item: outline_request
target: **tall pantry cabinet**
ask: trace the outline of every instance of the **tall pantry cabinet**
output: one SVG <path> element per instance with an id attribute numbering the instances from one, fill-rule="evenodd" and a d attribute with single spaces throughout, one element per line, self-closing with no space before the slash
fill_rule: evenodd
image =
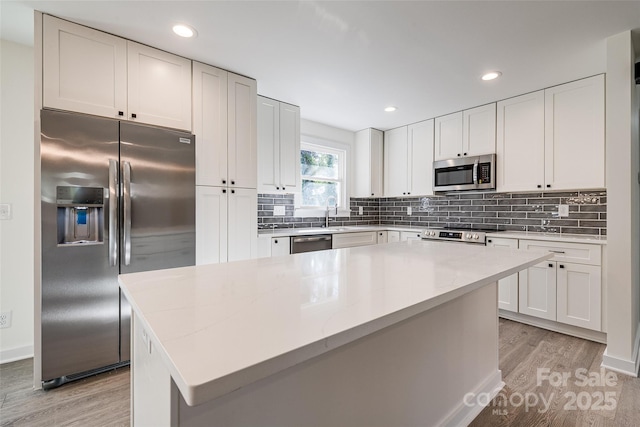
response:
<path id="1" fill-rule="evenodd" d="M 256 104 L 257 86 L 254 80 L 206 65 L 193 62 L 193 129 L 196 139 L 196 264 L 224 262 L 253 258 L 257 255 L 257 179 L 256 175 L 257 149 Z"/>

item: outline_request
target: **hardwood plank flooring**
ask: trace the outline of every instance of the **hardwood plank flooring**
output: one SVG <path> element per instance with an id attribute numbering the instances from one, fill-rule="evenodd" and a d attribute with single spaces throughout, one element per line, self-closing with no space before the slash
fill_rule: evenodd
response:
<path id="1" fill-rule="evenodd" d="M 549 331 L 500 318 L 499 363 L 506 386 L 495 400 L 491 402 L 470 425 L 474 427 L 493 426 L 585 426 L 640 427 L 640 379 L 604 370 L 600 366 L 605 345 Z M 562 375 L 566 375 L 566 381 L 562 381 Z M 608 376 L 609 382 L 601 381 Z"/>
<path id="2" fill-rule="evenodd" d="M 640 379 L 613 373 L 615 380 L 611 384 L 593 386 L 577 384 L 576 370 L 582 368 L 587 375 L 599 375 L 604 345 L 548 331 L 500 318 L 499 356 L 505 386 L 500 395 L 503 399 L 496 399 L 471 423 L 472 427 L 495 426 L 569 426 L 640 427 Z M 0 426 L 83 426 L 128 426 L 130 422 L 130 368 L 123 368 L 71 383 L 50 391 L 32 390 L 33 359 L 0 365 Z M 565 384 L 561 381 L 557 384 L 547 380 L 539 381 L 538 369 L 547 369 L 552 379 L 564 373 L 570 375 Z M 592 409 L 599 399 L 599 393 L 608 393 L 610 404 L 616 403 L 614 409 Z M 530 399 L 527 407 L 522 399 Z M 606 406 L 607 400 L 600 404 Z"/>

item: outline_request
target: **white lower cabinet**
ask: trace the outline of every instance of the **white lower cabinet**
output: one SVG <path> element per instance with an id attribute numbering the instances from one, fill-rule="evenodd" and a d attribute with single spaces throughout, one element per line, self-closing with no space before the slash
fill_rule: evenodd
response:
<path id="1" fill-rule="evenodd" d="M 398 231 L 387 231 L 387 239 L 388 243 L 397 242 L 401 241 L 400 240 L 400 232 Z"/>
<path id="2" fill-rule="evenodd" d="M 275 237 L 271 238 L 271 256 L 290 255 L 290 237 L 286 236 L 281 237 Z"/>
<path id="3" fill-rule="evenodd" d="M 556 317 L 556 263 L 552 261 L 545 261 L 527 269 L 519 272 L 519 312 L 528 315 L 555 321 Z"/>
<path id="4" fill-rule="evenodd" d="M 545 250 L 554 253 L 553 258 L 519 273 L 519 312 L 528 315 L 596 331 L 602 331 L 602 249 L 601 245 L 524 240 L 519 240 L 519 248 L 541 251 Z"/>
<path id="5" fill-rule="evenodd" d="M 253 189 L 231 188 L 223 187 L 196 186 L 196 264 L 199 265 L 255 258 L 257 254 L 257 191 Z"/>
<path id="6" fill-rule="evenodd" d="M 412 232 L 414 231 L 408 232 L 402 231 L 399 236 L 400 240 L 401 241 L 416 240 L 420 240 L 422 237 L 420 232 Z"/>
<path id="7" fill-rule="evenodd" d="M 344 248 L 377 244 L 377 236 L 378 232 L 370 231 L 372 232 L 359 232 L 347 233 L 333 234 L 332 239 L 332 249 Z"/>
<path id="8" fill-rule="evenodd" d="M 518 312 L 518 275 L 517 273 L 498 281 L 498 305 L 500 309 L 514 312 Z M 494 247 L 505 247 L 514 249 L 518 248 L 518 239 L 490 238 L 487 241 L 487 246 Z"/>

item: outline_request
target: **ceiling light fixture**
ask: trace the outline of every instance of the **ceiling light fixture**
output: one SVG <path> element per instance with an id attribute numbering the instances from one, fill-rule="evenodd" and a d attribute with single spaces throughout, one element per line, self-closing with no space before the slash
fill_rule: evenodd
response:
<path id="1" fill-rule="evenodd" d="M 194 37 L 197 33 L 195 29 L 187 25 L 183 24 L 178 24 L 173 26 L 173 32 L 179 36 L 182 37 L 187 38 Z"/>
<path id="2" fill-rule="evenodd" d="M 493 80 L 501 76 L 503 74 L 499 71 L 491 71 L 481 76 L 482 80 L 487 81 Z"/>
<path id="3" fill-rule="evenodd" d="M 389 106 L 384 109 L 385 112 L 392 112 L 397 110 L 397 107 L 393 106 Z"/>

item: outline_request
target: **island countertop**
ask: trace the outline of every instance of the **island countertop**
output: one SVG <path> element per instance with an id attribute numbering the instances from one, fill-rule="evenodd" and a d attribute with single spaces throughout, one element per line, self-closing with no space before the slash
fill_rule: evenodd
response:
<path id="1" fill-rule="evenodd" d="M 208 401 L 430 309 L 549 258 L 553 254 L 444 242 L 410 241 L 388 244 L 305 253 L 287 256 L 120 275 L 119 280 L 123 291 L 157 349 L 187 404 L 196 405 Z"/>

